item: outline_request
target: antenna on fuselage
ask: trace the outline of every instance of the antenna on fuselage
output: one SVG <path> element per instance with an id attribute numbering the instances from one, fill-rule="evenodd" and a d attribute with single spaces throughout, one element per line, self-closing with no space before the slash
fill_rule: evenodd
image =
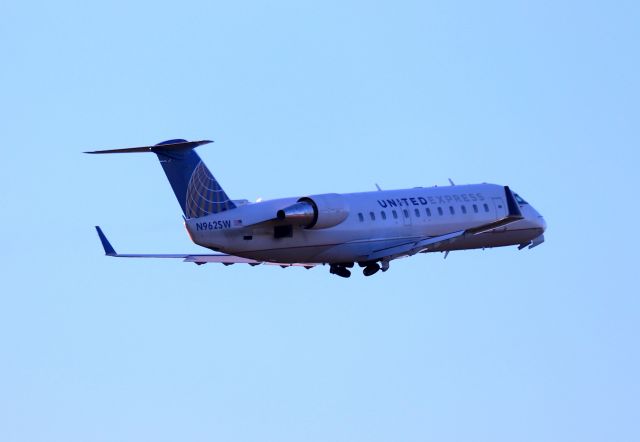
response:
<path id="1" fill-rule="evenodd" d="M 448 180 L 451 186 L 455 186 L 455 185 L 451 178 L 448 178 Z"/>
<path id="2" fill-rule="evenodd" d="M 378 184 L 376 183 L 374 183 L 378 191 L 382 191 L 382 190 Z"/>

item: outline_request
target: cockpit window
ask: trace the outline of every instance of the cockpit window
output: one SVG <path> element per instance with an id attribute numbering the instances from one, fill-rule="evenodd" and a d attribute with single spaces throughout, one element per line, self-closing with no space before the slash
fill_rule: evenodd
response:
<path id="1" fill-rule="evenodd" d="M 523 205 L 528 204 L 525 200 L 518 195 L 519 194 L 514 193 L 514 195 L 515 199 L 518 204 L 522 204 Z"/>

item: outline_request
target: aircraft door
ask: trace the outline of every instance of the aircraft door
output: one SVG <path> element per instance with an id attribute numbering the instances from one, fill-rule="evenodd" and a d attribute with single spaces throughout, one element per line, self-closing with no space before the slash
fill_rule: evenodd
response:
<path id="1" fill-rule="evenodd" d="M 506 217 L 507 215 L 507 209 L 505 204 L 503 198 L 495 197 L 493 198 L 492 198 L 494 206 L 496 217 L 496 219 L 500 219 Z"/>

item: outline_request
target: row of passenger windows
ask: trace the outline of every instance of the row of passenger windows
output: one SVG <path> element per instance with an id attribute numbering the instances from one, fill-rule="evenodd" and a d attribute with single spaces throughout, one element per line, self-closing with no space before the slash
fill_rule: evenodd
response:
<path id="1" fill-rule="evenodd" d="M 409 209 L 402 209 L 403 218 L 409 218 L 410 214 Z M 382 220 L 387 220 L 387 214 L 385 210 L 380 211 L 380 216 Z M 432 213 L 431 208 L 425 208 L 424 212 L 427 217 L 431 217 Z M 444 211 L 442 207 L 437 207 L 437 213 L 440 217 L 444 215 Z M 415 217 L 421 217 L 421 210 L 415 207 L 414 211 Z M 372 221 L 376 221 L 376 215 L 374 211 L 369 212 L 369 216 Z M 460 208 L 462 214 L 466 214 L 468 213 L 466 205 L 461 205 Z M 398 213 L 394 208 L 391 212 L 393 219 L 398 219 Z M 455 210 L 454 206 L 449 206 L 448 208 L 450 215 L 455 215 Z M 487 214 L 490 210 L 488 204 L 484 203 L 482 207 Z M 479 213 L 478 205 L 474 204 L 472 206 L 473 213 Z M 358 213 L 359 222 L 364 222 L 364 213 Z"/>

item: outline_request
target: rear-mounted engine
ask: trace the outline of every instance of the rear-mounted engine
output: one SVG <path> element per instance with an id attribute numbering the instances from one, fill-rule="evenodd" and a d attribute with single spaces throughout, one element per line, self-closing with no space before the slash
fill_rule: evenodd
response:
<path id="1" fill-rule="evenodd" d="M 294 225 L 302 226 L 307 229 L 322 229 L 335 226 L 343 222 L 347 217 L 349 213 L 349 209 L 344 197 L 338 194 L 323 194 L 301 198 L 294 204 L 278 211 L 277 218 L 282 221 L 287 221 Z"/>

